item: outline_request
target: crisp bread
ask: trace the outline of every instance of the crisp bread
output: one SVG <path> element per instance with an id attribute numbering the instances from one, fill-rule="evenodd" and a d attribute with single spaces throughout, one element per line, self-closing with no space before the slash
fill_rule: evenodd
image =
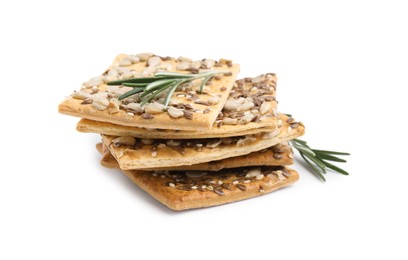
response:
<path id="1" fill-rule="evenodd" d="M 98 133 L 115 136 L 130 136 L 139 138 L 154 139 L 182 139 L 205 138 L 215 138 L 254 134 L 264 132 L 270 132 L 277 128 L 277 116 L 276 107 L 277 103 L 275 99 L 276 87 L 276 76 L 271 73 L 267 73 L 254 78 L 245 78 L 236 81 L 227 101 L 227 107 L 224 107 L 213 126 L 210 130 L 198 131 L 183 131 L 156 129 L 150 129 L 126 126 L 97 121 L 86 119 L 81 119 L 77 125 L 77 130 L 81 132 L 94 133 Z M 245 104 L 250 102 L 254 105 L 249 105 L 245 110 Z M 237 107 L 237 109 L 232 108 Z"/>
<path id="2" fill-rule="evenodd" d="M 208 207 L 234 202 L 263 195 L 291 184 L 295 182 L 300 178 L 296 171 L 283 167 L 248 167 L 244 168 L 225 169 L 218 172 L 187 171 L 178 171 L 174 172 L 170 171 L 153 172 L 143 171 L 123 171 L 123 173 L 142 189 L 163 204 L 174 210 L 183 210 Z"/>
<path id="3" fill-rule="evenodd" d="M 162 167 L 172 167 L 186 165 L 190 165 L 219 160 L 227 158 L 239 156 L 262 150 L 282 142 L 296 138 L 304 134 L 304 127 L 302 123 L 298 122 L 294 122 L 293 118 L 290 118 L 285 115 L 281 114 L 278 123 L 278 127 L 275 131 L 253 135 L 236 137 L 209 139 L 168 140 L 159 139 L 153 140 L 138 139 L 131 137 L 118 137 L 102 135 L 103 142 L 108 148 L 119 164 L 121 169 L 127 170 L 140 169 L 148 169 Z"/>
<path id="4" fill-rule="evenodd" d="M 291 146 L 287 143 L 281 143 L 258 152 L 254 152 L 243 156 L 228 158 L 222 160 L 209 162 L 205 163 L 164 168 L 160 167 L 151 169 L 139 169 L 142 170 L 164 170 L 177 171 L 183 170 L 187 171 L 191 170 L 202 171 L 218 171 L 227 168 L 234 168 L 250 166 L 287 166 L 293 164 L 293 155 Z M 101 143 L 97 144 L 98 151 L 102 154 L 101 164 L 108 168 L 119 168 L 119 165 L 106 146 Z"/>
<path id="5" fill-rule="evenodd" d="M 115 124 L 137 127 L 199 131 L 210 129 L 224 105 L 232 88 L 239 70 L 239 65 L 223 59 L 217 62 L 205 59 L 192 63 L 185 58 L 179 59 L 149 55 L 132 56 L 121 54 L 114 61 L 107 71 L 100 76 L 92 79 L 84 84 L 80 91 L 75 92 L 59 105 L 59 112 L 65 114 L 97 121 L 107 122 Z M 156 72 L 164 71 L 168 72 L 195 73 L 208 70 L 217 71 L 226 71 L 227 73 L 218 75 L 210 80 L 204 88 L 203 94 L 197 91 L 201 80 L 196 80 L 175 91 L 170 101 L 171 106 L 182 103 L 184 106 L 180 109 L 183 115 L 177 118 L 171 117 L 168 112 L 160 110 L 153 113 L 154 107 L 163 102 L 164 97 L 158 95 L 158 100 L 145 106 L 141 110 L 136 108 L 140 101 L 136 95 L 120 101 L 116 98 L 132 88 L 127 87 L 107 86 L 106 82 L 118 79 L 152 76 Z M 179 68 L 183 64 L 188 64 L 183 68 Z M 130 107 L 135 111 L 129 112 Z M 202 112 L 209 108 L 207 113 Z"/>

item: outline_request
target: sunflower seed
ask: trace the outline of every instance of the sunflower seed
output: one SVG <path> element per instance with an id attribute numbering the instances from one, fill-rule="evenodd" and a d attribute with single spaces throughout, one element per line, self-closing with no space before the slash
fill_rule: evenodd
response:
<path id="1" fill-rule="evenodd" d="M 255 168 L 250 170 L 246 173 L 245 178 L 251 178 L 255 177 L 260 174 L 261 174 L 261 169 L 259 168 Z"/>
<path id="2" fill-rule="evenodd" d="M 278 180 L 282 182 L 286 181 L 286 177 L 284 176 L 282 171 L 280 170 L 278 170 L 274 172 L 278 177 L 280 179 Z"/>
<path id="3" fill-rule="evenodd" d="M 83 84 L 84 87 L 88 88 L 92 88 L 94 86 L 98 86 L 102 84 L 103 84 L 104 80 L 104 76 L 100 76 L 93 78 L 88 81 L 84 83 Z"/>
<path id="4" fill-rule="evenodd" d="M 144 145 L 152 145 L 154 142 L 154 140 L 150 139 L 141 139 L 141 143 Z"/>
<path id="5" fill-rule="evenodd" d="M 257 175 L 256 176 L 256 180 L 260 180 L 264 178 L 264 175 L 263 174 L 259 174 Z"/>
<path id="6" fill-rule="evenodd" d="M 141 61 L 146 61 L 155 54 L 151 53 L 141 53 L 134 56 L 137 56 L 140 60 Z"/>
<path id="7" fill-rule="evenodd" d="M 165 108 L 163 104 L 156 102 L 152 102 L 154 103 L 149 103 L 149 104 L 145 106 L 145 112 L 151 114 L 158 114 L 163 112 L 164 108 Z"/>
<path id="8" fill-rule="evenodd" d="M 248 114 L 244 116 L 239 119 L 239 123 L 244 125 L 247 124 L 252 121 L 255 117 L 255 114 L 254 116 L 251 112 L 250 114 Z"/>
<path id="9" fill-rule="evenodd" d="M 152 67 L 156 67 L 156 66 L 160 65 L 161 61 L 160 57 L 154 56 L 152 57 L 150 57 L 147 62 L 148 65 Z"/>
<path id="10" fill-rule="evenodd" d="M 204 68 L 207 69 L 211 69 L 215 64 L 215 60 L 210 59 L 206 59 L 202 61 L 202 65 L 204 65 Z"/>
<path id="11" fill-rule="evenodd" d="M 135 145 L 136 141 L 135 138 L 126 136 L 122 137 L 118 137 L 112 140 L 112 142 L 115 146 L 124 145 L 131 146 Z"/>
<path id="12" fill-rule="evenodd" d="M 275 129 L 275 130 L 271 132 L 267 132 L 263 134 L 262 139 L 271 139 L 277 136 L 280 132 L 280 130 L 279 129 Z"/>
<path id="13" fill-rule="evenodd" d="M 283 158 L 282 154 L 278 153 L 274 153 L 273 156 L 275 159 L 279 160 Z"/>
<path id="14" fill-rule="evenodd" d="M 84 100 L 90 97 L 90 94 L 86 92 L 80 91 L 76 91 L 72 93 L 71 96 L 75 99 Z"/>
<path id="15" fill-rule="evenodd" d="M 136 63 L 140 62 L 140 58 L 134 55 L 130 55 L 127 57 L 132 63 Z"/>
<path id="16" fill-rule="evenodd" d="M 236 144 L 236 146 L 242 146 L 247 145 L 257 140 L 256 139 L 255 137 L 247 136 L 245 138 L 241 139 L 238 140 Z"/>
<path id="17" fill-rule="evenodd" d="M 167 142 L 166 140 L 166 145 L 170 147 L 177 147 L 181 145 L 181 141 L 173 140 L 168 140 Z"/>
<path id="18" fill-rule="evenodd" d="M 190 62 L 186 61 L 183 61 L 179 63 L 176 67 L 177 70 L 183 70 L 181 71 L 188 69 L 190 66 Z"/>
<path id="19" fill-rule="evenodd" d="M 234 119 L 226 117 L 226 119 L 225 117 L 222 121 L 223 124 L 230 125 L 236 125 L 238 123 L 238 119 L 234 118 Z"/>
<path id="20" fill-rule="evenodd" d="M 178 59 L 179 61 L 183 62 L 183 61 L 191 63 L 193 61 L 189 58 L 180 56 Z"/>
<path id="21" fill-rule="evenodd" d="M 107 105 L 107 110 L 109 114 L 114 114 L 119 112 L 119 109 L 120 101 L 116 99 L 111 99 L 108 106 Z"/>
<path id="22" fill-rule="evenodd" d="M 237 100 L 230 98 L 226 101 L 226 102 L 223 109 L 228 111 L 235 110 L 240 106 L 240 104 Z"/>
<path id="23" fill-rule="evenodd" d="M 181 110 L 174 107 L 170 106 L 167 111 L 170 116 L 170 117 L 175 118 L 179 118 L 183 116 L 184 114 L 185 113 Z"/>
<path id="24" fill-rule="evenodd" d="M 147 113 L 144 113 L 141 115 L 143 119 L 152 119 L 155 117 L 151 114 Z"/>
<path id="25" fill-rule="evenodd" d="M 136 113 L 143 113 L 144 109 L 143 106 L 142 108 L 140 103 L 130 103 L 128 104 L 127 104 L 125 108 L 128 109 L 129 109 L 135 112 Z"/>
<path id="26" fill-rule="evenodd" d="M 206 144 L 206 147 L 209 148 L 215 148 L 221 144 L 222 142 L 221 138 L 220 140 L 211 141 Z"/>
<path id="27" fill-rule="evenodd" d="M 132 65 L 132 62 L 126 57 L 124 58 L 123 59 L 119 61 L 119 66 L 124 67 Z"/>
<path id="28" fill-rule="evenodd" d="M 237 111 L 246 111 L 254 107 L 256 105 L 252 102 L 246 102 L 244 103 L 237 108 Z"/>
<path id="29" fill-rule="evenodd" d="M 213 105 L 218 104 L 220 101 L 220 97 L 216 96 L 212 96 L 214 97 L 210 97 L 207 101 L 209 101 L 207 102 Z"/>
<path id="30" fill-rule="evenodd" d="M 195 70 L 199 70 L 201 66 L 201 61 L 195 61 L 191 63 L 189 67 L 189 69 Z"/>
<path id="31" fill-rule="evenodd" d="M 267 113 L 271 110 L 272 106 L 270 102 L 263 102 L 262 105 L 261 105 L 259 110 L 262 115 L 266 114 Z"/>

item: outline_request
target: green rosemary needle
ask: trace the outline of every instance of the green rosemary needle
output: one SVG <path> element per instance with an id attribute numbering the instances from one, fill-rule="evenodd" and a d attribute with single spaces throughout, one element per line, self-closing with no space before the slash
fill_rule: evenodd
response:
<path id="1" fill-rule="evenodd" d="M 139 94 L 141 101 L 141 106 L 149 102 L 162 92 L 167 91 L 167 92 L 164 104 L 164 108 L 167 108 L 171 98 L 177 87 L 182 84 L 190 82 L 198 79 L 202 79 L 199 89 L 201 94 L 206 83 L 215 75 L 228 73 L 230 71 L 207 71 L 202 73 L 192 74 L 188 74 L 172 72 L 161 72 L 155 73 L 153 77 L 144 77 L 127 79 L 115 81 L 108 82 L 107 85 L 121 85 L 134 88 L 118 97 L 119 101 L 136 94 Z"/>
<path id="2" fill-rule="evenodd" d="M 315 175 L 322 181 L 326 181 L 324 175 L 322 175 L 326 173 L 326 167 L 334 171 L 344 175 L 348 175 L 349 173 L 342 169 L 326 161 L 345 162 L 347 161 L 345 160 L 333 155 L 350 155 L 349 153 L 332 151 L 313 149 L 306 143 L 308 142 L 298 139 L 294 139 L 290 141 L 293 146 L 300 154 L 303 159 L 310 167 Z"/>

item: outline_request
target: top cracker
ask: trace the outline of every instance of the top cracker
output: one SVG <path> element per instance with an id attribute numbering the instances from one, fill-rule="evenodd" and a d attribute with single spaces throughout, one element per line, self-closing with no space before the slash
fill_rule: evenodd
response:
<path id="1" fill-rule="evenodd" d="M 228 60 L 222 59 L 218 61 L 207 59 L 196 61 L 182 57 L 177 59 L 170 57 L 162 57 L 148 53 L 129 55 L 122 54 L 117 57 L 109 68 L 102 75 L 83 83 L 81 90 L 74 93 L 59 105 L 59 112 L 65 114 L 93 120 L 112 123 L 120 125 L 150 128 L 197 131 L 210 129 L 224 105 L 232 88 L 239 70 L 239 65 L 235 64 Z M 165 93 L 160 94 L 153 100 L 143 106 L 140 105 L 140 99 L 138 94 L 131 96 L 120 101 L 117 98 L 133 88 L 118 85 L 108 86 L 106 82 L 133 78 L 150 77 L 159 72 L 175 72 L 189 74 L 195 74 L 207 71 L 228 71 L 213 77 L 206 83 L 202 93 L 198 92 L 201 84 L 201 79 L 186 83 L 177 88 L 172 96 L 168 108 L 164 109 L 163 102 L 165 97 Z M 129 107 L 133 107 L 134 113 L 127 112 Z"/>

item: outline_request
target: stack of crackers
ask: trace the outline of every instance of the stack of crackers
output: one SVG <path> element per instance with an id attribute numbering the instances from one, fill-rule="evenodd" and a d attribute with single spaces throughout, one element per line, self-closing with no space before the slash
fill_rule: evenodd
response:
<path id="1" fill-rule="evenodd" d="M 96 145 L 102 156 L 101 164 L 106 167 L 119 169 L 137 185 L 166 206 L 175 210 L 181 210 L 213 206 L 259 196 L 289 185 L 297 181 L 299 177 L 297 172 L 286 166 L 293 164 L 293 153 L 288 141 L 304 134 L 304 125 L 290 117 L 277 111 L 276 90 L 276 74 L 268 73 L 252 78 L 237 79 L 239 65 L 225 59 L 217 61 L 209 59 L 196 61 L 183 57 L 175 58 L 158 56 L 148 52 L 136 55 L 119 55 L 102 75 L 91 79 L 83 84 L 80 90 L 73 93 L 59 105 L 59 113 L 83 118 L 77 123 L 77 130 L 81 132 L 101 134 L 103 142 Z M 195 80 L 178 87 L 172 95 L 168 107 L 163 106 L 164 95 L 160 95 L 146 104 L 141 104 L 139 94 L 133 95 L 121 100 L 118 98 L 132 88 L 120 85 L 108 85 L 107 82 L 142 77 L 151 77 L 160 72 L 175 72 L 189 74 L 218 70 L 226 72 L 213 77 L 207 82 L 202 92 L 198 90 L 201 79 Z"/>

